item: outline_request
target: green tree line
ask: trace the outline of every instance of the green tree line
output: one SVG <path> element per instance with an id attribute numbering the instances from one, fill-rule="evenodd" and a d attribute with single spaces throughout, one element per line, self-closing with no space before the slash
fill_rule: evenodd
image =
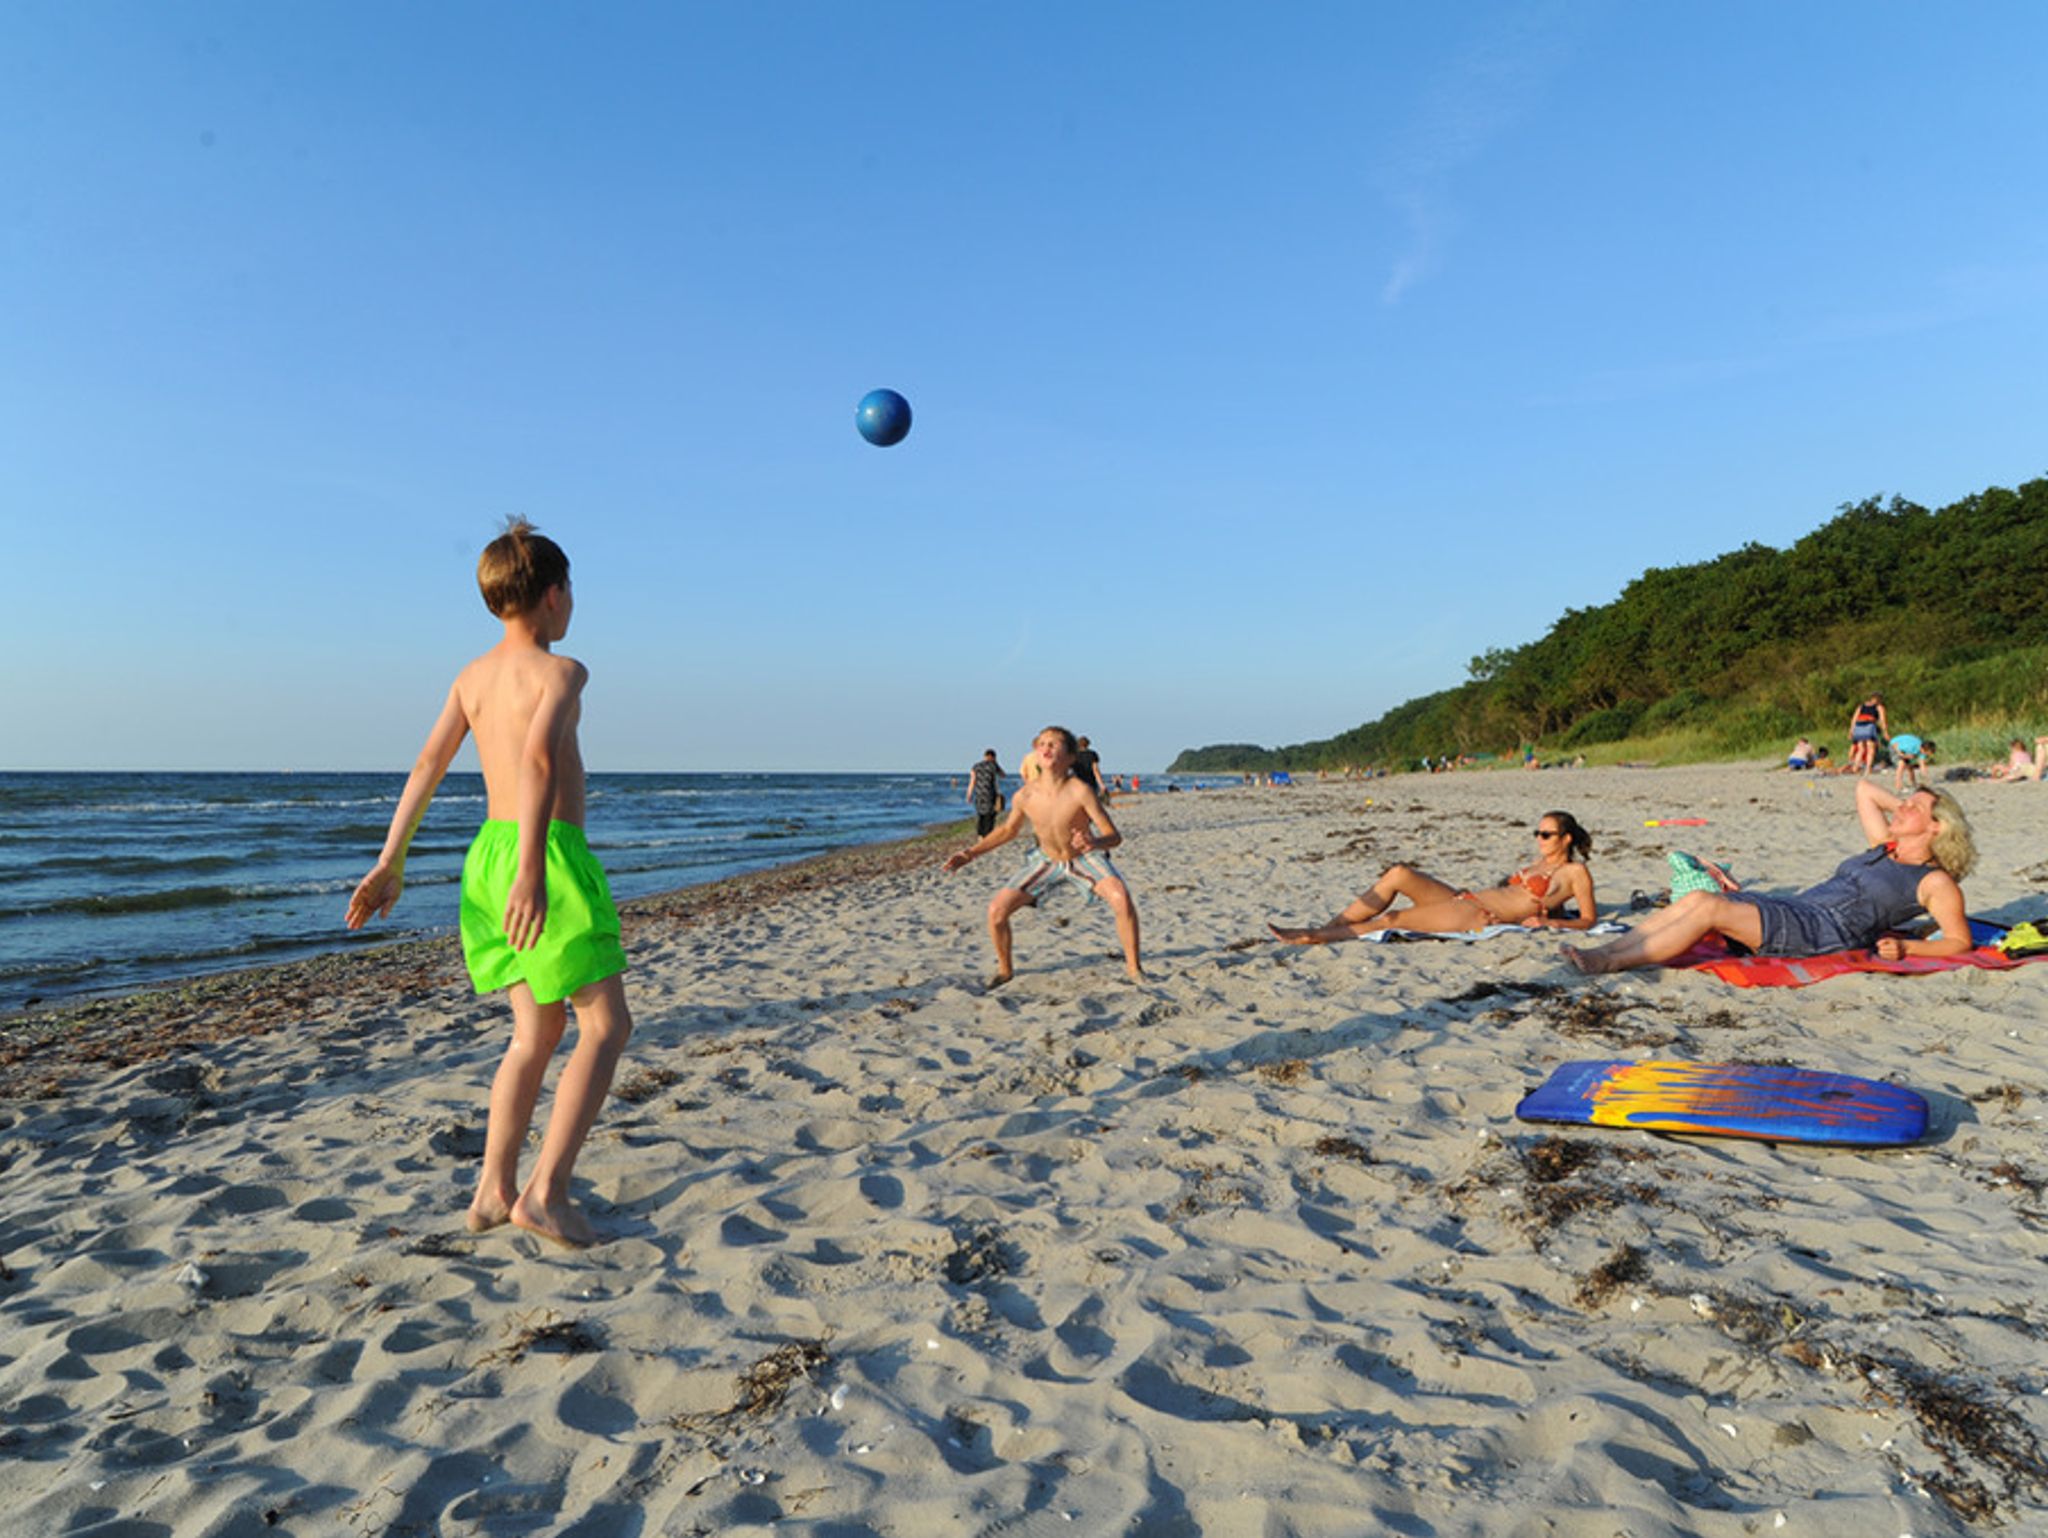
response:
<path id="1" fill-rule="evenodd" d="M 1830 521 L 1784 550 L 1753 543 L 1701 563 L 1646 570 L 1605 606 L 1568 610 L 1537 640 L 1472 658 L 1465 683 L 1400 704 L 1376 720 L 1318 741 L 1273 748 L 1235 743 L 1185 750 L 1169 768 L 1177 772 L 1340 769 L 1436 756 L 1511 752 L 1524 742 L 1609 759 L 1641 746 L 1674 758 L 1779 751 L 1801 732 L 1840 737 L 1855 702 L 1881 690 L 1897 730 L 2003 729 L 2008 722 L 2048 720 L 2048 478 L 2013 489 L 1991 488 L 1934 512 L 1897 497 L 1844 505 Z"/>

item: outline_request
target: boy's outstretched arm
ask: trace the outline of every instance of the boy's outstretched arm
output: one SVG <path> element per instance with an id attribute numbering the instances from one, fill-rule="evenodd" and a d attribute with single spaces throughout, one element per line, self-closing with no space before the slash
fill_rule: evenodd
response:
<path id="1" fill-rule="evenodd" d="M 386 917 L 402 893 L 404 864 L 409 845 L 440 782 L 469 731 L 457 688 L 451 686 L 446 702 L 428 736 L 404 787 L 378 860 L 351 895 L 345 923 L 350 930 L 360 929 L 371 916 Z"/>
<path id="2" fill-rule="evenodd" d="M 576 706 L 588 674 L 582 664 L 563 658 L 551 669 L 529 727 L 521 759 L 517 794 L 518 862 L 504 917 L 504 931 L 513 950 L 531 949 L 542 936 L 546 915 L 545 857 L 548 828 L 556 798 L 559 749 L 574 718 Z"/>
<path id="3" fill-rule="evenodd" d="M 1024 825 L 1026 815 L 1013 796 L 1009 815 L 998 826 L 966 848 L 957 851 L 943 862 L 942 868 L 948 872 L 956 871 L 980 855 L 991 851 L 1015 838 Z"/>

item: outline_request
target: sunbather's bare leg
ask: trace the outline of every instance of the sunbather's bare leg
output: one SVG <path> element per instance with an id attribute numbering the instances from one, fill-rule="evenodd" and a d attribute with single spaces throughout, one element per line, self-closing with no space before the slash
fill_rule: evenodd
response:
<path id="1" fill-rule="evenodd" d="M 1399 864 L 1389 868 L 1374 884 L 1325 925 L 1313 928 L 1285 928 L 1268 925 L 1278 939 L 1292 944 L 1319 944 L 1352 939 L 1396 923 L 1410 928 L 1407 909 L 1398 919 L 1382 917 L 1398 896 L 1418 905 L 1457 900 L 1457 890 L 1409 865 Z M 1467 925 L 1435 927 L 1477 927 Z"/>
<path id="2" fill-rule="evenodd" d="M 1563 960 L 1584 973 L 1604 973 L 1659 963 L 1679 956 L 1710 933 L 1719 933 L 1754 949 L 1762 940 L 1761 916 L 1755 907 L 1717 894 L 1690 893 L 1666 909 L 1640 922 L 1625 936 L 1600 947 L 1562 947 Z"/>

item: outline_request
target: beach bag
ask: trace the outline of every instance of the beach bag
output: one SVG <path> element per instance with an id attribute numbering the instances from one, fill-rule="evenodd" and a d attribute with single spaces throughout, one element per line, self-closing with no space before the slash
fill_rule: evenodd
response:
<path id="1" fill-rule="evenodd" d="M 2048 954 L 2048 932 L 2040 926 L 2048 923 L 2048 918 L 2041 921 L 2026 921 L 2012 926 L 1998 943 L 1997 948 L 2009 958 Z"/>
<path id="2" fill-rule="evenodd" d="M 1667 856 L 1670 872 L 1670 897 L 1673 902 L 1688 894 L 1695 892 L 1719 892 L 1720 885 L 1702 862 L 1688 852 L 1672 850 Z"/>

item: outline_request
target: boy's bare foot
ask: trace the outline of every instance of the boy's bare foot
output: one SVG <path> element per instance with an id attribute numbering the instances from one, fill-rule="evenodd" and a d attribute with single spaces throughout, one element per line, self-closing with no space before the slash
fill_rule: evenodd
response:
<path id="1" fill-rule="evenodd" d="M 1002 986 L 1013 979 L 1013 972 L 1005 970 L 994 973 L 986 980 L 985 989 L 993 990 Z"/>
<path id="2" fill-rule="evenodd" d="M 1269 923 L 1268 927 L 1276 939 L 1286 944 L 1305 945 L 1322 943 L 1312 930 L 1304 929 L 1285 929 Z"/>
<path id="3" fill-rule="evenodd" d="M 1127 967 L 1127 979 L 1135 983 L 1143 983 L 1149 981 L 1148 975 L 1144 973 L 1141 967 Z"/>
<path id="4" fill-rule="evenodd" d="M 503 1225 L 511 1219 L 512 1203 L 499 1196 L 479 1190 L 468 1210 L 465 1220 L 467 1229 L 474 1233 L 482 1233 Z"/>
<path id="5" fill-rule="evenodd" d="M 565 1248 L 581 1249 L 596 1244 L 598 1236 L 579 1207 L 565 1200 L 551 1206 L 530 1200 L 523 1192 L 510 1208 L 509 1221 L 516 1227 Z"/>

